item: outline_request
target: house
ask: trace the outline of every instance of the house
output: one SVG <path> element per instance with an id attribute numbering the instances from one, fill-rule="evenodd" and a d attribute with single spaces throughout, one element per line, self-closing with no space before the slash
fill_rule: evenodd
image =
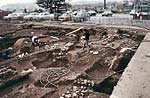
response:
<path id="1" fill-rule="evenodd" d="M 134 9 L 134 13 L 131 15 L 133 15 L 133 19 L 147 20 L 150 20 L 150 1 L 148 0 L 135 0 L 135 3 L 133 11 Z"/>
<path id="2" fill-rule="evenodd" d="M 130 12 L 133 8 L 134 2 L 133 0 L 123 0 L 123 11 L 126 13 Z"/>
<path id="3" fill-rule="evenodd" d="M 141 0 L 137 2 L 135 2 L 134 11 L 135 9 L 135 14 L 133 14 L 133 19 L 137 19 L 146 20 L 150 20 L 150 1 L 146 0 Z"/>

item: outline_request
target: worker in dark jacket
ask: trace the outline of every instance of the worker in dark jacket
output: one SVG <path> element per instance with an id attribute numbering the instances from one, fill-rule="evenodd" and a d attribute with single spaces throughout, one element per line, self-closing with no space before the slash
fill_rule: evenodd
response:
<path id="1" fill-rule="evenodd" d="M 83 46 L 83 51 L 85 47 L 86 49 L 86 46 L 89 47 L 89 42 L 90 34 L 88 30 L 84 29 L 83 32 L 84 32 L 83 39 L 84 39 Z"/>

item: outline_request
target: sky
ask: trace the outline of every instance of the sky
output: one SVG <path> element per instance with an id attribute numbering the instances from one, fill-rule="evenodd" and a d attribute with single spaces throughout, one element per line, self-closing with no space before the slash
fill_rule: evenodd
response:
<path id="1" fill-rule="evenodd" d="M 22 3 L 26 3 L 35 2 L 37 0 L 0 0 L 0 6 L 9 4 Z"/>
<path id="2" fill-rule="evenodd" d="M 0 6 L 9 4 L 22 3 L 27 3 L 36 2 L 36 0 L 0 0 Z M 73 3 L 80 2 L 94 2 L 99 1 L 103 2 L 103 0 L 74 0 L 72 1 Z M 109 1 L 123 1 L 121 0 L 106 0 Z"/>

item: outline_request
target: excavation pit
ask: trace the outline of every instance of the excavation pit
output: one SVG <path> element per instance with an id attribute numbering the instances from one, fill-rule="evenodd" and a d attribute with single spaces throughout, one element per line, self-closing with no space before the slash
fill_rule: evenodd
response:
<path id="1" fill-rule="evenodd" d="M 89 98 L 108 98 L 112 92 L 114 87 L 117 83 L 121 75 L 120 73 L 113 74 L 113 70 L 109 73 L 106 73 L 113 59 L 119 52 L 123 48 L 132 48 L 137 49 L 144 37 L 147 32 L 143 30 L 123 29 L 119 29 L 123 31 L 118 31 L 118 28 L 106 28 L 97 26 L 95 27 L 85 27 L 91 35 L 89 40 L 90 50 L 87 48 L 83 51 L 82 49 L 83 45 L 80 38 L 83 34 L 83 30 L 80 30 L 70 34 L 69 33 L 81 27 L 80 25 L 71 26 L 59 25 L 40 26 L 35 24 L 30 28 L 23 28 L 18 30 L 12 25 L 16 24 L 11 24 L 13 29 L 10 30 L 15 30 L 15 34 L 9 35 L 11 40 L 7 40 L 8 44 L 13 38 L 13 43 L 9 44 L 5 47 L 1 44 L 0 45 L 1 50 L 7 49 L 8 47 L 12 47 L 15 42 L 14 38 L 18 40 L 18 39 L 26 37 L 30 38 L 34 35 L 45 35 L 49 36 L 40 40 L 48 45 L 45 50 L 45 45 L 43 45 L 36 50 L 32 47 L 33 50 L 25 57 L 19 58 L 15 56 L 10 59 L 1 61 L 0 65 L 5 65 L 9 66 L 17 71 L 16 75 L 21 74 L 25 69 L 26 73 L 28 71 L 32 72 L 29 75 L 28 81 L 21 84 L 16 85 L 12 86 L 12 91 L 8 90 L 9 87 L 5 88 L 5 92 L 1 91 L 1 97 L 6 98 L 5 96 L 11 96 L 11 95 L 15 98 L 22 98 L 29 97 L 30 94 L 33 98 L 39 96 L 41 96 L 37 98 L 59 98 L 63 94 L 67 94 L 67 90 L 72 90 L 73 87 L 79 85 L 74 85 L 74 81 L 80 78 L 87 79 L 84 81 L 89 80 L 94 82 L 94 86 L 89 88 L 92 92 L 85 93 L 83 98 L 87 98 L 88 96 L 92 96 Z M 5 35 L 5 33 L 10 31 L 5 30 L 1 35 Z M 64 70 L 60 68 L 66 68 L 67 72 L 63 71 Z M 18 89 L 21 86 L 25 86 L 19 90 Z M 31 32 L 34 32 L 32 36 Z M 81 87 L 80 90 L 85 87 Z M 37 90 L 43 90 L 41 92 Z M 25 93 L 20 93 L 20 91 L 23 92 Z M 52 70 L 48 72 L 47 70 Z M 52 89 L 49 91 L 47 90 Z M 54 75 L 54 77 L 51 76 Z"/>

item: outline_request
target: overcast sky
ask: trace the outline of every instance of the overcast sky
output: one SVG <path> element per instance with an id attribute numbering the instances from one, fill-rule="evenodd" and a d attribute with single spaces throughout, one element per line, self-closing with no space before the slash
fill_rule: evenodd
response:
<path id="1" fill-rule="evenodd" d="M 20 3 L 24 3 L 35 2 L 37 0 L 0 0 L 0 6 L 9 4 Z M 99 1 L 103 2 L 103 0 L 73 0 L 72 2 L 74 3 L 79 2 L 77 3 L 82 2 L 92 2 Z M 106 0 L 109 1 L 123 1 L 121 0 Z"/>

